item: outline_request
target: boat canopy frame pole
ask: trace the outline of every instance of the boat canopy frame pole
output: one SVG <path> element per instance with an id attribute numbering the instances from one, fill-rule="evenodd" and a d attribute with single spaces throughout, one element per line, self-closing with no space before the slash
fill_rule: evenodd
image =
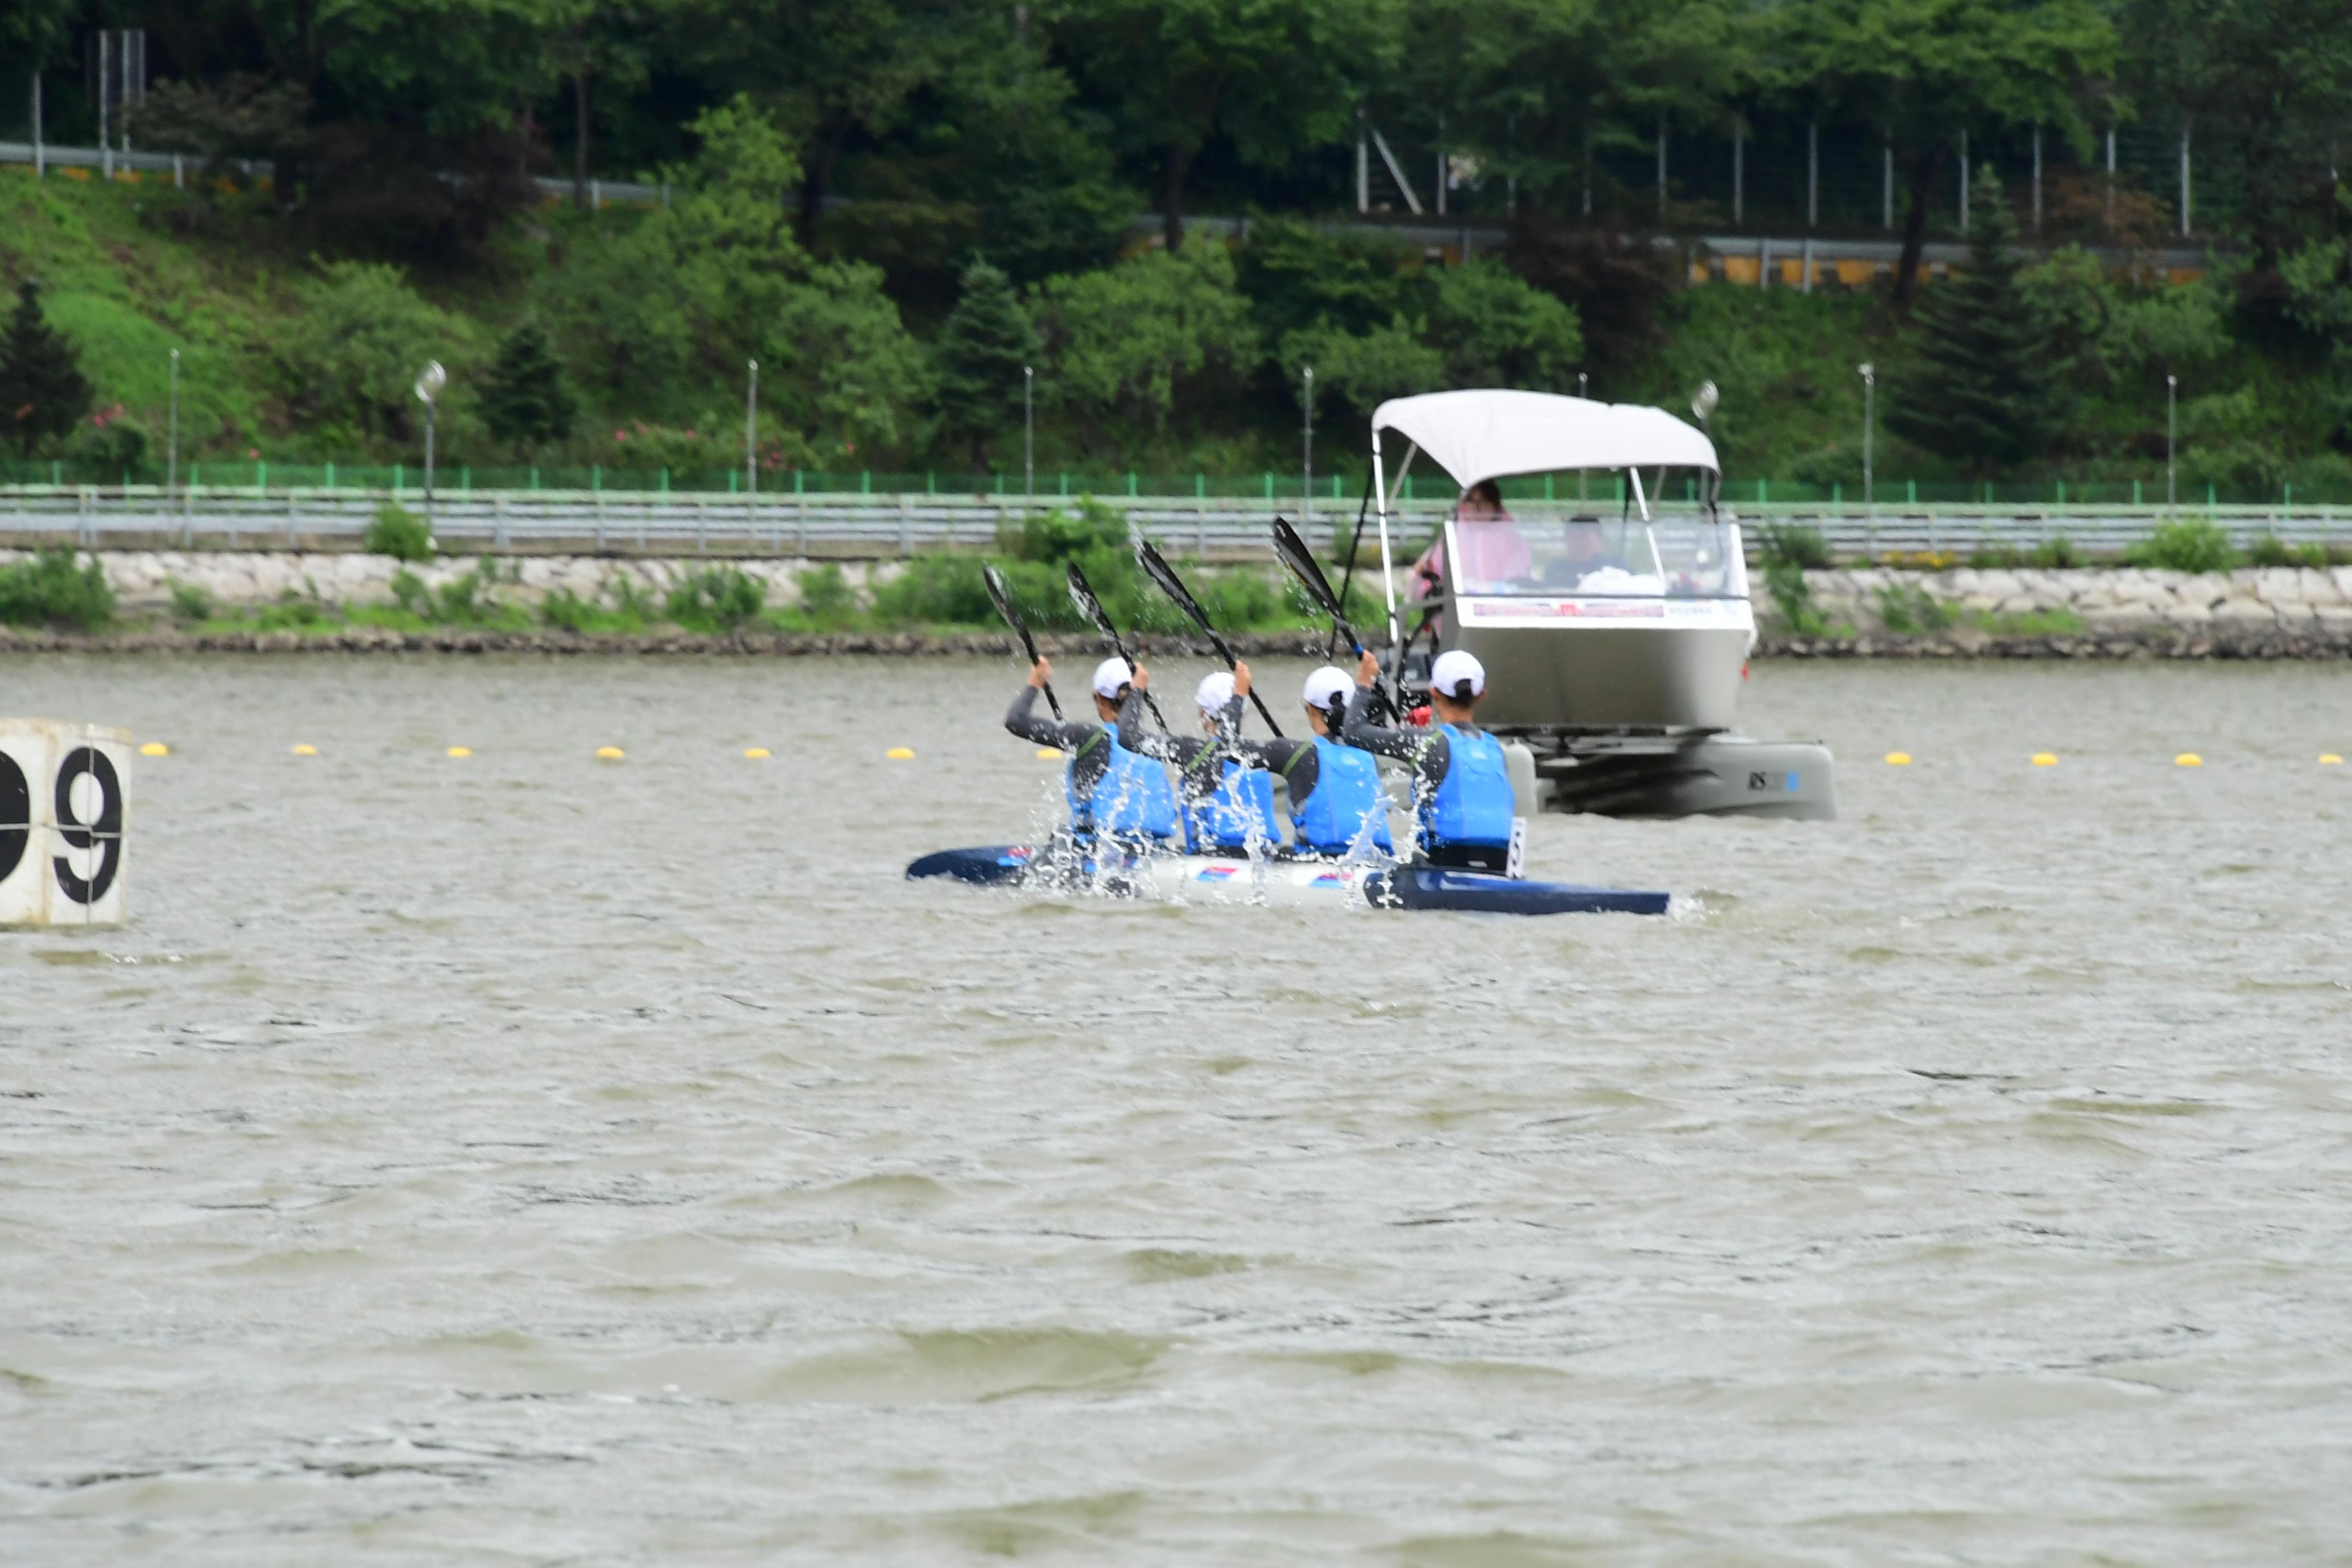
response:
<path id="1" fill-rule="evenodd" d="M 1380 432 L 1376 426 L 1371 435 L 1372 489 L 1378 500 L 1376 515 L 1381 550 L 1382 584 L 1391 651 L 1395 654 L 1399 635 L 1399 624 L 1392 573 L 1392 559 L 1388 521 L 1389 507 L 1386 489 Z"/>

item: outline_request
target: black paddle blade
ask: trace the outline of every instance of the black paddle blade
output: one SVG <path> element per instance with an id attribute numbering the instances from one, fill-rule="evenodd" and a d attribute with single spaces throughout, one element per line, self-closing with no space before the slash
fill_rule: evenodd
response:
<path id="1" fill-rule="evenodd" d="M 1166 561 L 1150 542 L 1144 542 L 1137 545 L 1138 563 L 1151 581 L 1177 605 L 1179 608 L 1204 632 L 1213 637 L 1215 634 L 1205 612 Z"/>
<path id="2" fill-rule="evenodd" d="M 1350 642 L 1359 654 L 1363 650 L 1360 637 L 1348 621 L 1337 597 L 1308 547 L 1286 521 L 1278 517 L 1273 522 L 1274 545 L 1277 557 L 1312 599 Z"/>
<path id="3" fill-rule="evenodd" d="M 1073 604 L 1081 616 L 1116 641 L 1116 633 L 1110 629 L 1107 615 L 1079 566 L 1074 562 L 1067 564 L 1066 578 L 1066 588 Z"/>
<path id="4" fill-rule="evenodd" d="M 1035 665 L 1038 657 L 1034 639 L 1024 623 L 1012 605 L 1009 595 L 1000 574 L 993 566 L 982 564 L 984 584 L 995 608 L 1016 636 L 1031 665 Z M 1063 719 L 1062 707 L 1048 683 L 1042 689 L 1050 709 L 1057 721 Z"/>

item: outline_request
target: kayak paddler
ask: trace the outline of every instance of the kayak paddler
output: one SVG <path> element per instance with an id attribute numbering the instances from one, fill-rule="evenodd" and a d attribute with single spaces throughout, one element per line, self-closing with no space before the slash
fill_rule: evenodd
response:
<path id="1" fill-rule="evenodd" d="M 1140 706 L 1126 661 L 1117 656 L 1103 660 L 1093 672 L 1092 689 L 1099 724 L 1040 718 L 1034 712 L 1037 697 L 1051 679 L 1050 660 L 1041 657 L 1034 663 L 1025 684 L 1008 710 L 1004 725 L 1013 734 L 1034 744 L 1055 746 L 1071 754 L 1065 779 L 1073 832 L 1081 837 L 1099 835 L 1138 841 L 1160 841 L 1173 837 L 1180 828 L 1174 795 L 1161 763 L 1121 746 L 1118 733 L 1123 708 Z"/>
<path id="2" fill-rule="evenodd" d="M 1129 701 L 1120 710 L 1118 741 L 1129 751 L 1175 764 L 1188 849 L 1196 854 L 1247 855 L 1253 850 L 1281 849 L 1283 841 L 1267 767 L 1267 747 L 1284 742 L 1255 742 L 1240 736 L 1244 703 L 1251 688 L 1247 663 L 1237 660 L 1232 672 L 1217 671 L 1203 678 L 1195 692 L 1203 733 L 1197 736 L 1143 730 L 1139 702 Z M 1139 667 L 1133 678 L 1138 692 L 1149 688 L 1150 671 Z"/>
<path id="3" fill-rule="evenodd" d="M 1368 651 L 1361 658 L 1346 710 L 1343 738 L 1349 745 L 1405 762 L 1413 772 L 1418 847 L 1430 865 L 1510 874 L 1517 809 L 1502 742 L 1476 727 L 1474 710 L 1485 694 L 1486 674 L 1481 663 L 1465 649 L 1442 652 L 1430 669 L 1430 697 L 1434 721 L 1428 729 L 1393 729 L 1371 725 L 1366 715 L 1381 669 L 1376 656 Z"/>
<path id="4" fill-rule="evenodd" d="M 1212 699 L 1223 697 L 1217 742 L 1188 737 L 1143 737 L 1139 725 L 1123 726 L 1122 742 L 1137 748 L 1163 742 L 1188 778 L 1208 782 L 1205 767 L 1194 771 L 1198 759 L 1222 752 L 1241 765 L 1224 769 L 1224 780 L 1245 779 L 1253 812 L 1263 812 L 1265 841 L 1279 842 L 1272 807 L 1270 776 L 1243 773 L 1240 767 L 1263 768 L 1284 778 L 1289 795 L 1297 851 L 1336 857 L 1365 846 L 1386 852 L 1393 849 L 1377 763 L 1368 752 L 1342 743 L 1338 738 L 1353 683 L 1346 672 L 1328 665 L 1308 675 L 1301 692 L 1312 736 L 1254 741 L 1237 737 L 1242 700 L 1250 690 L 1247 665 L 1237 660 L 1234 675 L 1205 677 L 1196 696 L 1207 727 Z M 1265 779 L 1263 796 L 1256 780 Z"/>

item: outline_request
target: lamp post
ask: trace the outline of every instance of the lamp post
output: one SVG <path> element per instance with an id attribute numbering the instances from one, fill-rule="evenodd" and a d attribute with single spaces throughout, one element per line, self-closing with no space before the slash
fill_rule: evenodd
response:
<path id="1" fill-rule="evenodd" d="M 175 347 L 170 353 L 168 436 L 167 440 L 167 494 L 176 493 L 177 418 L 177 384 L 180 353 Z"/>
<path id="2" fill-rule="evenodd" d="M 433 495 L 436 420 L 438 395 L 446 384 L 446 372 L 437 361 L 429 361 L 419 374 L 414 385 L 415 394 L 426 408 L 425 458 L 425 518 L 429 529 L 433 521 Z"/>
<path id="3" fill-rule="evenodd" d="M 1864 426 L 1863 435 L 1863 478 L 1865 509 L 1874 509 L 1874 468 L 1873 457 L 1874 426 L 1874 364 L 1865 361 L 1857 368 L 1864 387 L 1865 400 Z"/>
<path id="4" fill-rule="evenodd" d="M 746 407 L 745 467 L 747 497 L 756 494 L 756 424 L 758 364 L 756 359 L 747 360 L 748 377 Z M 751 514 L 751 502 L 747 499 L 747 519 Z"/>
<path id="5" fill-rule="evenodd" d="M 1034 367 L 1024 365 L 1024 499 L 1034 498 Z"/>
<path id="6" fill-rule="evenodd" d="M 1314 373 L 1309 365 L 1303 371 L 1303 404 L 1304 407 L 1302 479 L 1302 523 L 1312 521 L 1312 456 Z"/>
<path id="7" fill-rule="evenodd" d="M 2167 482 L 2167 507 L 2168 515 L 2176 504 L 2177 401 L 2177 375 L 2168 374 L 2167 377 L 2168 395 Z"/>

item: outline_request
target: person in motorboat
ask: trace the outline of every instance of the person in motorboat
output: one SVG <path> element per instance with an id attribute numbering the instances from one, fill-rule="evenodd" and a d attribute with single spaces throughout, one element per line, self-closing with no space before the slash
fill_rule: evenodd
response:
<path id="1" fill-rule="evenodd" d="M 1082 840 L 1103 835 L 1148 848 L 1176 837 L 1180 826 L 1174 795 L 1161 763 L 1123 747 L 1117 733 L 1124 707 L 1140 706 L 1140 698 L 1123 658 L 1114 656 L 1097 665 L 1091 684 L 1098 724 L 1041 718 L 1034 712 L 1037 697 L 1050 680 L 1050 660 L 1040 657 L 1007 712 L 1005 725 L 1012 733 L 1034 744 L 1055 746 L 1071 754 L 1065 776 L 1073 834 Z"/>
<path id="2" fill-rule="evenodd" d="M 1372 725 L 1367 717 L 1380 668 L 1376 654 L 1363 653 L 1346 710 L 1342 738 L 1348 745 L 1405 762 L 1412 772 L 1418 847 L 1431 865 L 1508 874 L 1517 811 L 1502 742 L 1476 726 L 1474 710 L 1486 693 L 1483 664 L 1465 649 L 1444 651 L 1432 664 L 1429 692 L 1433 721 L 1428 729 L 1393 729 Z"/>
<path id="3" fill-rule="evenodd" d="M 1464 558 L 1460 582 L 1470 591 L 1525 577 L 1532 569 L 1532 551 L 1502 501 L 1498 483 L 1489 479 L 1470 486 L 1457 503 L 1455 521 Z M 1423 603 L 1433 602 L 1444 594 L 1450 574 L 1443 528 L 1412 566 L 1412 580 Z M 1443 636 L 1443 616 L 1432 616 L 1429 624 L 1437 636 Z"/>
<path id="4" fill-rule="evenodd" d="M 1248 664 L 1237 660 L 1233 672 L 1218 671 L 1202 678 L 1195 693 L 1203 733 L 1196 736 L 1145 730 L 1139 697 L 1131 695 L 1120 708 L 1118 741 L 1130 753 L 1164 760 L 1176 767 L 1186 846 L 1192 853 L 1234 856 L 1281 848 L 1282 837 L 1263 744 L 1241 738 L 1244 702 L 1251 688 Z M 1148 689 L 1150 671 L 1139 666 L 1132 678 L 1134 694 Z"/>

